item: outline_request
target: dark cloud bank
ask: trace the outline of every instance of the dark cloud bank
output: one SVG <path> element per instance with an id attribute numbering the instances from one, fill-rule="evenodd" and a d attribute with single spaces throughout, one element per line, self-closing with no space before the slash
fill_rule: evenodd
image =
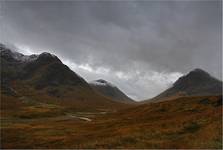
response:
<path id="1" fill-rule="evenodd" d="M 11 1 L 7 2 L 1 1 L 0 4 L 0 38 L 1 42 L 14 45 L 20 48 L 23 53 L 39 53 L 43 51 L 48 51 L 57 55 L 68 65 L 75 71 L 84 77 L 89 81 L 94 79 L 103 78 L 109 80 L 117 85 L 130 96 L 137 99 L 144 99 L 154 96 L 169 86 L 181 75 L 195 68 L 201 68 L 209 72 L 220 80 L 222 75 L 221 28 L 222 23 L 221 16 L 221 1 L 210 0 L 210 1 L 124 1 L 79 1 L 55 2 L 51 1 L 47 2 L 15 2 Z"/>

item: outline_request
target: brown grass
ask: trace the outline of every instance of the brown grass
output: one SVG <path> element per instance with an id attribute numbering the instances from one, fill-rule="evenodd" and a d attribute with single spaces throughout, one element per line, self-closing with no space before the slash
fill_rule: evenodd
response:
<path id="1" fill-rule="evenodd" d="M 222 105 L 219 105 L 220 96 L 191 97 L 181 98 L 165 102 L 146 104 L 123 109 L 113 113 L 112 110 L 102 110 L 105 111 L 110 111 L 106 114 L 100 114 L 100 111 L 87 108 L 85 109 L 72 108 L 76 104 L 68 105 L 70 103 L 53 103 L 52 100 L 47 101 L 32 98 L 34 102 L 27 101 L 23 101 L 19 98 L 7 97 L 3 95 L 2 97 L 1 116 L 2 120 L 1 129 L 1 136 L 2 148 L 172 148 L 191 148 L 195 149 L 202 148 L 210 149 L 217 148 L 222 149 Z M 67 113 L 78 114 L 79 110 L 83 113 L 90 112 L 95 113 L 92 116 L 93 121 L 89 122 L 78 119 L 63 117 Z M 29 117 L 20 117 L 25 114 Z M 40 98 L 48 98 L 46 95 Z"/>

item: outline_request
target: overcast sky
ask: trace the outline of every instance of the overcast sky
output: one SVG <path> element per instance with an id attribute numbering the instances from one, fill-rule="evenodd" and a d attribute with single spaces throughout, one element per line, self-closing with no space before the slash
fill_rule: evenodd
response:
<path id="1" fill-rule="evenodd" d="M 102 78 L 115 84 L 129 96 L 138 100 L 150 98 L 158 94 L 168 87 L 182 75 L 196 68 L 202 68 L 221 80 L 222 72 L 221 62 L 222 58 L 221 45 L 221 1 L 210 0 L 206 1 L 122 1 L 96 1 L 38 2 L 12 2 L 0 1 L 0 43 L 16 45 L 24 54 L 39 53 L 45 51 L 50 52 L 56 55 L 73 70 L 88 81 Z"/>

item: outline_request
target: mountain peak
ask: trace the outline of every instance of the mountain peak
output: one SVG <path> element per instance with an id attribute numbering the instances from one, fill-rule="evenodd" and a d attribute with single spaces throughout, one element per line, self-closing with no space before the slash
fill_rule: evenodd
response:
<path id="1" fill-rule="evenodd" d="M 102 79 L 98 79 L 97 81 L 96 79 L 96 82 L 105 83 L 109 83 L 107 81 Z"/>
<path id="2" fill-rule="evenodd" d="M 56 56 L 52 54 L 47 52 L 44 52 L 42 53 L 38 56 L 45 57 L 56 57 Z"/>
<path id="3" fill-rule="evenodd" d="M 205 84 L 207 81 L 212 80 L 210 81 L 214 80 L 218 80 L 214 78 L 215 77 L 210 76 L 210 74 L 203 70 L 198 68 L 197 68 L 191 71 L 187 74 L 186 75 L 179 78 L 174 84 L 174 86 L 180 87 L 185 86 L 192 86 L 197 85 L 195 86 Z"/>
<path id="4" fill-rule="evenodd" d="M 203 72 L 208 73 L 200 68 L 195 68 L 195 69 L 190 72 Z"/>
<path id="5" fill-rule="evenodd" d="M 37 61 L 46 62 L 47 63 L 52 62 L 56 61 L 54 62 L 58 62 L 62 63 L 58 57 L 52 54 L 47 52 L 42 52 L 44 53 L 41 53 L 38 57 Z"/>
<path id="6" fill-rule="evenodd" d="M 208 73 L 205 71 L 199 68 L 197 68 L 188 73 L 188 75 L 196 74 L 197 75 L 203 75 L 210 76 L 209 73 Z"/>
<path id="7" fill-rule="evenodd" d="M 115 101 L 127 103 L 133 103 L 134 101 L 126 95 L 117 87 L 111 83 L 103 79 L 100 79 L 92 81 L 91 80 L 90 84 L 92 88 L 102 95 L 110 98 Z"/>
<path id="8" fill-rule="evenodd" d="M 173 86 L 157 96 L 153 99 L 159 100 L 164 99 L 170 97 L 175 97 L 180 95 L 189 96 L 195 96 L 214 95 L 220 95 L 222 91 L 222 82 L 215 78 L 205 71 L 201 69 L 195 69 L 193 70 L 184 76 L 180 77 L 173 85 Z"/>
<path id="9" fill-rule="evenodd" d="M 95 80 L 89 83 L 96 85 L 101 86 L 106 86 L 115 87 L 113 84 L 103 79 L 97 79 L 99 80 Z"/>
<path id="10" fill-rule="evenodd" d="M 17 51 L 19 50 L 15 49 L 9 48 L 7 46 L 1 43 L 0 44 L 0 50 L 1 56 L 5 58 L 5 59 L 17 61 L 22 62 L 30 62 L 36 60 L 51 62 L 52 61 L 58 61 L 60 62 L 59 58 L 56 56 L 50 53 L 46 52 L 44 52 L 39 55 L 34 54 L 30 55 L 25 55 Z"/>
<path id="11" fill-rule="evenodd" d="M 2 65 L 4 70 L 4 82 L 8 84 L 9 86 L 10 82 L 8 81 L 13 80 L 20 79 L 25 81 L 28 80 L 29 84 L 33 86 L 38 89 L 39 89 L 52 86 L 58 87 L 61 85 L 67 85 L 72 86 L 81 85 L 87 88 L 89 88 L 89 86 L 84 79 L 79 76 L 68 67 L 62 63 L 58 57 L 50 53 L 46 52 L 42 53 L 38 55 L 25 55 L 16 51 L 13 49 L 9 48 L 4 45 L 0 43 L 0 52 L 2 61 Z M 11 72 L 13 72 L 13 75 L 11 75 Z"/>
<path id="12" fill-rule="evenodd" d="M 20 53 L 15 50 L 7 48 L 5 45 L 0 43 L 0 49 L 1 57 L 8 60 L 12 61 L 25 62 L 29 62 L 37 59 L 38 57 L 38 55 L 25 55 Z"/>

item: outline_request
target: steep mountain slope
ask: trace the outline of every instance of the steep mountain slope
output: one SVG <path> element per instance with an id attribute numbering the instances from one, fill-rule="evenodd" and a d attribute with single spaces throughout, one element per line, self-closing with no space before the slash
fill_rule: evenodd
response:
<path id="1" fill-rule="evenodd" d="M 99 93 L 105 96 L 110 98 L 115 101 L 127 103 L 134 103 L 134 101 L 122 92 L 119 88 L 112 84 L 102 79 L 98 79 L 100 80 L 96 80 L 89 83 L 93 89 Z"/>
<path id="2" fill-rule="evenodd" d="M 27 56 L 12 50 L 2 44 L 0 45 L 1 61 L 1 93 L 10 96 L 17 96 L 23 97 L 28 95 L 33 97 L 39 101 L 50 101 L 78 108 L 95 108 L 99 107 L 101 108 L 105 107 L 108 108 L 121 107 L 124 105 L 114 101 L 95 92 L 85 80 L 67 67 L 68 66 L 64 65 L 58 57 L 52 54 L 45 52 L 39 55 L 33 55 Z"/>
<path id="3" fill-rule="evenodd" d="M 33 55 L 27 56 L 17 52 L 14 52 L 7 48 L 3 45 L 0 45 L 1 58 L 2 64 L 1 71 L 3 74 L 3 79 L 14 80 L 12 79 L 32 80 L 34 85 L 37 86 L 41 86 L 41 88 L 45 87 L 46 86 L 53 86 L 65 84 L 75 85 L 76 84 L 82 84 L 87 87 L 87 82 L 83 79 L 61 62 L 57 56 L 45 52 L 39 55 Z M 14 74 L 12 74 L 13 69 L 14 70 Z"/>
<path id="4" fill-rule="evenodd" d="M 200 69 L 195 69 L 187 74 L 187 75 L 181 77 L 174 83 L 172 87 L 163 92 L 157 96 L 148 101 L 148 102 L 155 101 L 161 101 L 165 99 L 170 99 L 175 97 L 184 96 L 195 96 L 214 95 L 221 95 L 222 93 L 222 82 L 208 74 L 208 73 Z"/>
<path id="5" fill-rule="evenodd" d="M 24 68 L 25 73 L 24 71 L 23 77 L 24 79 L 28 79 L 30 81 L 34 84 L 36 88 L 40 89 L 49 86 L 53 86 L 69 85 L 73 86 L 80 85 L 89 88 L 89 86 L 85 80 L 81 77 L 71 70 L 65 65 L 55 56 L 48 53 L 41 53 L 36 60 L 28 63 L 27 64 Z"/>
<path id="6" fill-rule="evenodd" d="M 90 89 L 90 87 L 84 79 L 79 76 L 60 61 L 58 57 L 49 53 L 43 53 L 39 55 L 33 55 L 27 56 L 17 52 L 11 50 L 7 48 L 3 45 L 1 43 L 0 47 L 1 57 L 1 65 L 2 81 L 3 85 L 11 86 L 12 81 L 21 80 L 25 81 L 36 88 L 41 89 L 47 87 L 53 86 L 70 85 L 80 85 L 82 86 Z"/>

